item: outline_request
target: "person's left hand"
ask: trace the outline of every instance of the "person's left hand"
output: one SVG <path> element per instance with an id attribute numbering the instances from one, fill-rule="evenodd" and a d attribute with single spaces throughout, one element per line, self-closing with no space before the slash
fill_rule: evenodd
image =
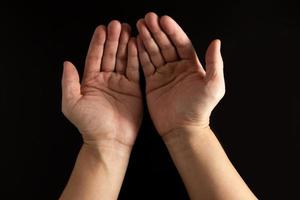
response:
<path id="1" fill-rule="evenodd" d="M 64 62 L 64 71 L 62 81 L 62 110 L 66 117 L 78 128 L 82 135 L 85 143 L 110 145 L 110 142 L 121 144 L 131 147 L 134 143 L 142 120 L 142 100 L 139 79 L 139 65 L 136 40 L 130 37 L 130 28 L 128 24 L 121 24 L 117 21 L 111 21 L 107 28 L 101 25 L 96 29 L 92 39 L 86 59 L 85 69 L 82 82 L 80 85 L 78 73 L 74 65 L 69 62 Z"/>
<path id="2" fill-rule="evenodd" d="M 194 128 L 201 129 L 209 127 L 209 119 L 212 111 L 221 99 L 225 93 L 225 83 L 223 73 L 223 63 L 220 48 L 221 47 L 220 40 L 214 40 L 208 47 L 205 58 L 206 62 L 205 71 L 199 60 L 191 41 L 186 34 L 176 22 L 171 17 L 167 16 L 158 17 L 155 13 L 150 12 L 145 17 L 137 22 L 137 26 L 139 33 L 137 40 L 140 60 L 144 73 L 146 81 L 146 96 L 148 108 L 152 119 L 157 130 L 162 137 L 179 129 Z"/>

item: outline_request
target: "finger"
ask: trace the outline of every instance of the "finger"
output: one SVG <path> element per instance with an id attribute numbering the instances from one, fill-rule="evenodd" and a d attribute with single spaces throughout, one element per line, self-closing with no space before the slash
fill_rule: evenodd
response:
<path id="1" fill-rule="evenodd" d="M 157 67 L 162 66 L 165 62 L 158 46 L 152 37 L 145 23 L 145 21 L 144 19 L 140 19 L 137 23 L 137 28 L 140 34 L 140 36 L 144 45 L 144 46 L 148 53 L 153 64 Z"/>
<path id="2" fill-rule="evenodd" d="M 123 23 L 122 26 L 121 34 L 120 36 L 118 48 L 116 62 L 116 72 L 121 73 L 119 74 L 124 74 L 126 68 L 127 56 L 127 47 L 130 36 L 131 30 L 131 28 L 129 24 Z"/>
<path id="3" fill-rule="evenodd" d="M 133 81 L 138 82 L 139 80 L 139 63 L 138 56 L 137 43 L 135 38 L 130 38 L 128 45 L 128 55 L 126 71 L 126 75 L 128 79 Z"/>
<path id="4" fill-rule="evenodd" d="M 106 27 L 102 25 L 99 25 L 94 32 L 93 36 L 91 40 L 86 59 L 85 63 L 85 67 L 84 71 L 83 80 L 84 81 L 93 77 L 94 77 L 94 74 L 99 73 L 100 69 L 103 52 L 104 45 L 106 37 Z"/>
<path id="5" fill-rule="evenodd" d="M 147 52 L 141 40 L 140 36 L 137 36 L 137 41 L 138 51 L 139 59 L 141 63 L 142 67 L 145 77 L 147 77 L 155 73 L 155 67 L 152 63 L 150 59 L 150 57 Z"/>
<path id="6" fill-rule="evenodd" d="M 116 56 L 118 47 L 119 39 L 121 31 L 121 25 L 119 21 L 115 20 L 114 20 L 110 22 L 107 28 L 107 38 L 105 44 L 104 53 L 101 65 L 101 71 L 104 71 L 109 72 L 114 71 L 116 60 Z"/>
<path id="7" fill-rule="evenodd" d="M 145 20 L 146 24 L 151 33 L 154 38 L 155 41 L 158 45 L 163 56 L 165 61 L 168 62 L 172 62 L 177 60 L 178 58 L 177 53 L 175 48 L 171 42 L 168 37 L 162 30 L 159 24 L 159 19 L 157 15 L 155 13 L 151 12 L 147 14 L 146 13 Z"/>
<path id="8" fill-rule="evenodd" d="M 211 42 L 206 52 L 205 58 L 206 66 L 206 75 L 209 80 L 217 76 L 223 76 L 223 62 L 220 50 L 221 46 L 221 41 L 218 39 L 216 39 Z"/>
<path id="9" fill-rule="evenodd" d="M 162 28 L 167 35 L 175 46 L 178 54 L 180 58 L 185 59 L 190 59 L 195 58 L 196 53 L 195 53 L 194 49 L 190 40 L 183 30 L 181 28 L 171 17 L 167 16 L 164 16 L 160 18 L 160 24 Z"/>
<path id="10" fill-rule="evenodd" d="M 64 61 L 64 66 L 62 80 L 62 96 L 63 108 L 64 108 L 66 103 L 71 104 L 73 104 L 80 98 L 81 94 L 80 84 L 79 77 L 78 73 L 74 65 L 70 62 L 66 61 L 65 63 Z"/>

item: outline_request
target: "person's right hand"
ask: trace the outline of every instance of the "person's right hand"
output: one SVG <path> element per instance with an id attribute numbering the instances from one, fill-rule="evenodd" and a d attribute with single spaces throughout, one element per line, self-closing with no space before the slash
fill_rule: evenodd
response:
<path id="1" fill-rule="evenodd" d="M 220 40 L 214 40 L 210 45 L 206 53 L 206 71 L 202 68 L 192 44 L 188 37 L 176 22 L 171 18 L 167 16 L 159 17 L 154 13 L 148 13 L 144 19 L 140 19 L 137 23 L 137 27 L 139 32 L 138 43 L 139 56 L 146 79 L 146 86 L 147 102 L 150 114 L 155 125 L 161 137 L 177 129 L 190 127 L 205 128 L 209 126 L 209 119 L 211 112 L 225 93 L 225 87 L 223 75 L 223 64 L 220 52 Z"/>
<path id="2" fill-rule="evenodd" d="M 85 69 L 82 84 L 80 85 L 78 73 L 74 65 L 69 62 L 64 62 L 64 71 L 62 81 L 62 110 L 66 117 L 78 128 L 82 135 L 85 143 L 99 145 L 100 143 L 104 145 L 117 144 L 125 145 L 130 147 L 134 144 L 142 118 L 142 100 L 139 79 L 139 65 L 136 40 L 130 37 L 130 28 L 128 24 L 121 24 L 117 21 L 111 21 L 107 28 L 101 25 L 96 29 L 90 44 L 89 50 L 86 59 Z"/>

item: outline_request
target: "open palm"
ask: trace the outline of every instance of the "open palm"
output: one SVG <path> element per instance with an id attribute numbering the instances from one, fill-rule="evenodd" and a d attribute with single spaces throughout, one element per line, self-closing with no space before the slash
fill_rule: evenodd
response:
<path id="1" fill-rule="evenodd" d="M 130 146 L 134 143 L 142 118 L 142 101 L 139 80 L 137 47 L 136 40 L 130 37 L 130 27 L 126 24 L 121 24 L 117 21 L 112 21 L 107 28 L 104 26 L 99 26 L 96 30 L 93 36 L 86 59 L 86 64 L 82 83 L 80 86 L 78 73 L 75 67 L 69 62 L 65 62 L 62 84 L 63 91 L 62 110 L 69 120 L 74 123 L 81 133 L 85 142 L 90 143 L 112 140 Z"/>
<path id="2" fill-rule="evenodd" d="M 137 26 L 139 31 L 138 46 L 140 59 L 146 79 L 146 84 L 147 102 L 151 116 L 158 131 L 162 136 L 170 132 L 175 129 L 188 126 L 200 126 L 204 127 L 209 125 L 209 117 L 211 112 L 223 95 L 225 91 L 225 87 L 223 75 L 223 65 L 220 50 L 220 43 L 218 39 L 211 43 L 206 54 L 206 72 L 203 68 L 188 37 L 174 20 L 167 16 L 164 16 L 159 19 L 155 13 L 148 13 L 145 18 L 138 21 Z"/>

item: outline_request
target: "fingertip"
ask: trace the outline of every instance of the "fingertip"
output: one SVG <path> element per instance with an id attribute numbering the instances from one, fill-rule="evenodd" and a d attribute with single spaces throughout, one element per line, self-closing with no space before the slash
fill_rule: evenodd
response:
<path id="1" fill-rule="evenodd" d="M 103 25 L 98 25 L 94 30 L 93 37 L 97 36 L 97 37 L 103 34 L 103 33 L 106 34 L 106 27 Z"/>
<path id="2" fill-rule="evenodd" d="M 68 62 L 69 61 L 63 61 L 63 68 L 62 79 L 64 79 L 65 75 L 66 71 L 65 73 L 66 69 L 66 66 Z"/>
<path id="3" fill-rule="evenodd" d="M 63 61 L 63 67 L 65 67 L 69 61 L 65 60 L 67 61 Z"/>
<path id="4" fill-rule="evenodd" d="M 213 40 L 214 45 L 216 45 L 217 49 L 220 50 L 221 46 L 221 40 L 218 38 Z"/>
<path id="5" fill-rule="evenodd" d="M 145 16 L 145 18 L 150 17 L 154 17 L 158 15 L 154 12 L 152 11 L 148 12 Z"/>
<path id="6" fill-rule="evenodd" d="M 159 20 L 158 16 L 154 13 L 150 12 L 152 13 L 148 13 L 145 17 L 145 22 L 148 28 L 154 33 L 155 33 L 160 29 L 159 24 Z"/>
<path id="7" fill-rule="evenodd" d="M 63 82 L 64 80 L 67 81 L 79 81 L 79 77 L 76 67 L 69 61 L 64 61 L 63 64 Z"/>
<path id="8" fill-rule="evenodd" d="M 153 39 L 153 38 L 151 34 L 151 32 L 149 28 L 146 23 L 145 19 L 141 19 L 138 23 L 138 27 L 137 27 L 140 37 L 141 41 L 145 41 L 143 42 L 148 41 Z"/>
<path id="9" fill-rule="evenodd" d="M 94 32 L 94 34 L 93 39 L 94 37 L 97 41 L 101 41 L 101 45 L 102 44 L 105 42 L 106 34 L 106 26 L 102 25 L 98 25 L 100 26 L 97 26 Z"/>
<path id="10" fill-rule="evenodd" d="M 221 40 L 217 38 L 218 39 L 214 39 L 211 44 L 212 45 L 210 45 L 212 49 L 213 49 L 215 53 L 219 60 L 221 56 Z"/>
<path id="11" fill-rule="evenodd" d="M 152 12 L 148 12 L 145 16 L 144 18 L 146 22 L 151 22 L 153 19 L 157 19 L 158 17 L 158 15 L 156 13 Z"/>
<path id="12" fill-rule="evenodd" d="M 160 20 L 161 22 L 165 22 L 166 20 L 170 20 L 171 17 L 167 15 L 162 15 L 164 16 L 161 16 Z"/>
<path id="13" fill-rule="evenodd" d="M 122 23 L 122 29 L 127 30 L 129 32 L 131 32 L 131 26 L 127 23 Z"/>
<path id="14" fill-rule="evenodd" d="M 126 23 L 122 23 L 121 26 L 122 24 L 122 29 L 120 35 L 119 44 L 121 44 L 127 45 L 131 34 L 131 29 L 130 25 Z M 120 45 L 119 46 L 120 49 Z"/>
<path id="15" fill-rule="evenodd" d="M 68 69 L 66 68 L 74 67 L 72 63 L 71 62 L 66 60 L 66 61 L 63 62 L 64 71 Z"/>
<path id="16" fill-rule="evenodd" d="M 141 18 L 137 21 L 136 26 L 138 28 L 138 30 L 141 24 L 144 19 L 142 18 Z"/>
<path id="17" fill-rule="evenodd" d="M 106 26 L 102 25 L 100 25 L 96 27 L 95 31 L 96 33 L 100 33 L 104 31 L 105 33 L 106 29 Z"/>
<path id="18" fill-rule="evenodd" d="M 162 16 L 164 17 L 161 17 L 160 21 L 160 25 L 166 34 L 170 35 L 174 33 L 174 32 L 177 27 L 175 23 L 174 23 L 175 21 L 170 17 L 166 15 Z"/>
<path id="19" fill-rule="evenodd" d="M 110 35 L 111 33 L 112 32 L 120 32 L 122 27 L 121 23 L 117 20 L 112 20 L 108 25 L 108 31 Z"/>
<path id="20" fill-rule="evenodd" d="M 159 21 L 161 26 L 167 27 L 166 26 L 170 21 L 172 18 L 171 17 L 167 15 L 163 15 L 162 18 L 161 16 Z"/>
<path id="21" fill-rule="evenodd" d="M 220 39 L 217 39 L 218 43 L 218 47 L 219 51 L 220 51 L 222 47 L 222 43 Z"/>
<path id="22" fill-rule="evenodd" d="M 205 57 L 206 67 L 207 75 L 208 79 L 212 79 L 212 78 L 217 76 L 221 74 L 223 74 L 223 61 L 220 50 L 221 40 L 219 39 L 214 39 L 210 44 L 206 52 Z"/>
<path id="23" fill-rule="evenodd" d="M 62 81 L 61 79 L 62 93 L 62 97 L 63 101 L 67 100 L 66 102 L 72 103 L 75 100 L 79 98 L 81 93 L 80 88 L 79 75 L 76 68 L 72 63 L 68 61 L 64 61 L 63 63 L 64 67 Z"/>
<path id="24" fill-rule="evenodd" d="M 120 26 L 121 25 L 120 21 L 116 20 L 111 20 L 108 26 Z"/>

